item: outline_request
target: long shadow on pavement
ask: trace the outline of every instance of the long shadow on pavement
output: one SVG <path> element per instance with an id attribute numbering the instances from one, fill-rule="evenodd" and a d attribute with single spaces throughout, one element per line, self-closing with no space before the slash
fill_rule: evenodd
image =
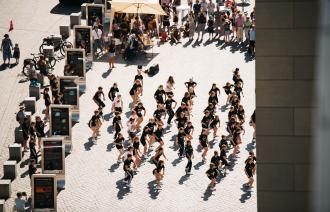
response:
<path id="1" fill-rule="evenodd" d="M 181 185 L 186 181 L 189 179 L 190 175 L 186 174 L 182 176 L 179 180 L 179 184 Z"/>
<path id="2" fill-rule="evenodd" d="M 198 163 L 194 165 L 194 169 L 197 170 L 199 170 L 201 166 L 205 165 L 205 162 L 201 161 L 199 162 Z"/>
<path id="3" fill-rule="evenodd" d="M 85 144 L 84 142 L 84 146 L 86 151 L 90 151 L 92 146 L 94 145 L 94 143 L 92 139 L 92 138 L 91 136 Z"/>
<path id="4" fill-rule="evenodd" d="M 51 9 L 50 13 L 55 14 L 66 15 L 70 15 L 72 13 L 80 12 L 81 8 L 80 9 L 80 5 L 76 4 L 77 5 L 68 5 L 60 4 L 60 3 L 58 4 Z"/>
<path id="5" fill-rule="evenodd" d="M 116 188 L 118 189 L 117 198 L 120 200 L 124 198 L 124 196 L 125 196 L 129 195 L 127 194 L 130 193 L 130 188 L 126 186 L 124 182 L 123 183 L 123 179 L 119 180 L 116 183 L 117 187 Z"/>
<path id="6" fill-rule="evenodd" d="M 213 191 L 209 188 L 211 187 L 207 187 L 207 188 L 204 193 L 202 197 L 204 201 L 208 201 L 208 199 L 213 195 Z"/>
<path id="7" fill-rule="evenodd" d="M 151 198 L 153 199 L 157 199 L 157 198 L 159 194 L 159 192 L 156 188 L 156 180 L 152 180 L 154 181 L 150 181 L 148 184 L 149 193 Z"/>
<path id="8" fill-rule="evenodd" d="M 102 78 L 106 78 L 111 74 L 112 70 L 113 69 L 108 69 L 106 72 L 102 73 Z"/>
<path id="9" fill-rule="evenodd" d="M 109 170 L 109 171 L 113 173 L 114 172 L 120 167 L 120 164 L 119 163 L 115 163 L 113 164 L 112 164 Z"/>
<path id="10" fill-rule="evenodd" d="M 240 201 L 241 203 L 245 203 L 247 200 L 251 198 L 251 190 L 249 190 L 249 188 L 244 184 L 243 184 L 241 189 L 243 192 L 241 196 Z"/>
<path id="11" fill-rule="evenodd" d="M 115 144 L 113 143 L 109 143 L 107 146 L 107 151 L 110 152 L 115 146 Z"/>
<path id="12" fill-rule="evenodd" d="M 172 163 L 173 166 L 177 166 L 177 163 L 178 165 L 181 161 L 182 163 L 182 158 L 179 158 L 175 159 Z"/>

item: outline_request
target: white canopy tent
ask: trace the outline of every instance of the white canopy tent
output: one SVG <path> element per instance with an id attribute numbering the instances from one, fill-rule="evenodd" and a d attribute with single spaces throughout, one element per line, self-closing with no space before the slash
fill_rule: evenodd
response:
<path id="1" fill-rule="evenodd" d="M 158 16 L 161 15 L 166 15 L 166 13 L 159 4 L 159 0 L 112 0 L 111 3 L 110 27 L 110 31 L 112 31 L 112 23 L 114 16 L 115 13 L 125 13 L 144 14 L 153 14 Z M 159 21 L 156 18 L 157 22 Z M 158 22 L 157 25 L 158 27 Z"/>

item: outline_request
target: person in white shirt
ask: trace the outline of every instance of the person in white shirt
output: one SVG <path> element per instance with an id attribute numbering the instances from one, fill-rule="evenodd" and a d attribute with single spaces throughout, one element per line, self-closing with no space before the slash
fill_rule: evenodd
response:
<path id="1" fill-rule="evenodd" d="M 112 105 L 112 112 L 118 111 L 117 112 L 121 113 L 123 108 L 123 102 L 121 96 L 121 94 L 118 94 L 114 99 Z"/>
<path id="2" fill-rule="evenodd" d="M 208 5 L 206 1 L 207 0 L 202 0 L 200 4 L 201 6 L 201 11 L 205 11 L 203 12 L 207 13 Z"/>
<path id="3" fill-rule="evenodd" d="M 103 50 L 101 44 L 102 34 L 102 30 L 97 26 L 96 25 L 92 31 L 92 34 L 94 55 L 98 56 L 97 50 L 100 49 L 102 53 Z"/>
<path id="4" fill-rule="evenodd" d="M 136 127 L 136 119 L 135 119 L 132 117 L 130 117 L 127 123 L 127 129 L 129 136 L 131 140 L 132 142 L 134 137 L 135 137 Z"/>
<path id="5" fill-rule="evenodd" d="M 252 25 L 249 31 L 249 49 L 252 55 L 254 56 L 255 54 L 255 48 L 256 34 L 255 27 L 256 26 Z"/>

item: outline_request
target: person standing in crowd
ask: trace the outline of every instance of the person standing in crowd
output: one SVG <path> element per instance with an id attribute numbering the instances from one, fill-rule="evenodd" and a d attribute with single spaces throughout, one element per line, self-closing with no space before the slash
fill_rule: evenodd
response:
<path id="1" fill-rule="evenodd" d="M 200 0 L 196 0 L 195 4 L 193 6 L 193 11 L 196 19 L 197 19 L 201 11 L 201 5 L 199 1 Z"/>
<path id="2" fill-rule="evenodd" d="M 49 93 L 49 89 L 50 88 L 46 87 L 43 92 L 43 96 L 46 109 L 45 107 L 45 120 L 49 120 L 49 107 L 51 103 L 51 99 Z"/>
<path id="3" fill-rule="evenodd" d="M 239 43 L 243 42 L 243 35 L 244 19 L 243 15 L 240 11 L 238 14 L 238 17 L 235 19 L 236 23 L 235 23 L 237 31 L 237 42 Z"/>
<path id="4" fill-rule="evenodd" d="M 130 95 L 132 99 L 132 103 L 131 107 L 134 108 L 138 100 L 139 95 L 143 94 L 142 93 L 142 85 L 141 80 L 135 80 L 135 81 L 130 91 L 129 92 Z"/>
<path id="5" fill-rule="evenodd" d="M 38 140 L 38 146 L 40 152 L 41 144 L 41 139 L 45 137 L 45 133 L 44 131 L 45 125 L 40 116 L 36 116 L 36 120 L 35 125 L 36 133 Z"/>
<path id="6" fill-rule="evenodd" d="M 131 185 L 130 185 L 134 175 L 134 173 L 131 167 L 132 162 L 133 163 L 135 167 L 136 165 L 133 159 L 132 158 L 132 154 L 128 154 L 127 157 L 128 158 L 124 161 L 124 165 L 123 168 L 126 176 L 123 181 L 123 182 L 127 184 L 127 187 L 131 187 Z"/>
<path id="7" fill-rule="evenodd" d="M 30 123 L 27 117 L 24 117 L 23 123 L 21 129 L 22 127 L 23 140 L 22 145 L 24 149 L 24 152 L 28 150 L 29 148 L 27 146 L 27 142 L 29 139 L 29 133 Z"/>
<path id="8" fill-rule="evenodd" d="M 229 19 L 225 19 L 223 26 L 224 30 L 224 39 L 225 43 L 229 43 L 230 39 L 230 36 L 231 32 L 230 27 L 231 21 Z"/>
<path id="9" fill-rule="evenodd" d="M 246 19 L 244 23 L 244 27 L 242 28 L 244 28 L 245 40 L 247 42 L 249 42 L 249 31 L 252 25 L 252 22 L 251 22 L 249 17 L 246 17 Z"/>
<path id="10" fill-rule="evenodd" d="M 155 176 L 157 185 L 157 190 L 160 190 L 161 188 L 161 181 L 162 181 L 164 177 L 165 171 L 164 161 L 162 160 L 161 160 L 157 163 L 157 167 L 153 170 L 153 175 Z"/>
<path id="11" fill-rule="evenodd" d="M 210 15 L 207 23 L 207 30 L 209 34 L 209 40 L 213 40 L 214 36 L 213 38 L 214 30 L 214 20 L 212 15 Z"/>
<path id="12" fill-rule="evenodd" d="M 217 170 L 215 164 L 211 163 L 210 164 L 209 168 L 206 172 L 207 177 L 212 181 L 209 184 L 209 188 L 214 191 L 215 189 L 216 184 L 216 180 L 218 173 L 217 175 Z"/>
<path id="13" fill-rule="evenodd" d="M 19 110 L 16 115 L 16 120 L 19 124 L 20 126 L 21 127 L 24 121 L 24 119 L 26 116 L 25 111 L 25 107 L 23 106 L 21 106 L 20 105 Z"/>
<path id="14" fill-rule="evenodd" d="M 202 157 L 204 159 L 202 159 L 204 163 L 206 161 L 206 157 L 208 150 L 208 129 L 206 128 L 207 129 L 203 129 L 200 136 L 199 137 L 199 141 L 201 146 L 203 150 Z"/>
<path id="15" fill-rule="evenodd" d="M 20 55 L 20 51 L 18 43 L 16 43 L 13 49 L 13 59 L 14 57 L 16 61 L 15 64 L 18 64 L 19 62 Z"/>
<path id="16" fill-rule="evenodd" d="M 95 103 L 96 103 L 98 107 L 104 108 L 105 106 L 104 102 L 103 101 L 105 101 L 105 94 L 104 96 L 103 88 L 102 87 L 98 87 L 98 91 L 94 94 L 93 99 Z M 102 102 L 101 97 L 102 96 L 103 96 L 103 100 Z"/>
<path id="17" fill-rule="evenodd" d="M 115 117 L 113 119 L 113 128 L 115 131 L 114 139 L 116 139 L 118 135 L 119 135 L 122 128 L 123 128 L 121 120 L 120 114 L 117 110 L 115 113 Z"/>
<path id="18" fill-rule="evenodd" d="M 3 57 L 3 64 L 6 64 L 6 60 L 8 60 L 8 65 L 10 65 L 10 60 L 12 56 L 12 52 L 11 52 L 13 45 L 11 39 L 10 39 L 8 34 L 5 34 L 1 44 L 0 51 L 2 51 Z"/>
<path id="19" fill-rule="evenodd" d="M 219 6 L 216 6 L 216 11 L 214 13 L 214 26 L 215 34 L 216 32 L 215 39 L 218 35 L 219 36 L 218 39 L 220 39 L 221 35 L 222 22 L 221 20 L 222 18 L 221 12 L 219 10 Z"/>
<path id="20" fill-rule="evenodd" d="M 253 134 L 252 143 L 255 143 L 256 141 L 256 111 L 255 109 L 252 115 L 251 114 L 250 122 L 250 126 L 252 126 L 254 130 Z"/>
<path id="21" fill-rule="evenodd" d="M 256 32 L 255 27 L 256 26 L 252 25 L 249 31 L 249 50 L 253 57 L 254 55 L 255 57 L 255 48 L 256 36 Z"/>
<path id="22" fill-rule="evenodd" d="M 114 112 L 119 112 L 121 114 L 123 110 L 123 102 L 121 96 L 121 94 L 117 94 L 119 95 L 115 97 L 113 101 L 111 111 Z"/>
<path id="23" fill-rule="evenodd" d="M 201 40 L 203 40 L 203 38 L 205 31 L 206 21 L 207 23 L 206 18 L 206 16 L 204 11 L 203 11 L 199 14 L 197 22 L 197 31 L 198 35 L 197 40 L 198 41 L 200 37 L 200 34 L 202 34 L 201 36 Z"/>
<path id="24" fill-rule="evenodd" d="M 116 96 L 116 93 L 120 92 L 119 91 L 119 87 L 118 89 L 117 83 L 113 83 L 113 85 L 110 89 L 108 93 L 108 95 L 109 99 L 113 102 Z"/>
<path id="25" fill-rule="evenodd" d="M 99 55 L 98 50 L 99 49 L 101 50 L 101 54 L 103 50 L 101 43 L 102 43 L 101 38 L 102 40 L 102 30 L 98 28 L 100 27 L 96 25 L 95 25 L 93 30 L 92 31 L 93 47 L 94 55 L 97 56 Z"/>
<path id="26" fill-rule="evenodd" d="M 123 143 L 125 139 L 124 138 L 122 134 L 120 133 L 118 133 L 118 135 L 115 139 L 114 141 L 115 145 L 119 152 L 118 158 L 117 159 L 117 163 L 119 163 L 123 160 L 124 160 L 123 154 L 124 155 Z"/>
<path id="27" fill-rule="evenodd" d="M 167 97 L 166 101 L 165 102 L 165 107 L 168 117 L 167 124 L 170 125 L 171 125 L 171 123 L 175 113 L 174 112 L 175 107 L 176 109 L 177 102 L 171 97 L 173 97 L 170 93 Z M 174 103 L 174 106 L 171 105 Z"/>
<path id="28" fill-rule="evenodd" d="M 114 67 L 115 69 L 115 64 L 114 66 L 115 60 L 115 53 L 116 51 L 115 40 L 111 40 L 108 50 L 109 54 L 109 70 L 113 69 Z"/>
<path id="29" fill-rule="evenodd" d="M 248 157 L 246 161 L 245 162 L 246 165 L 245 166 L 244 171 L 247 176 L 249 180 L 247 184 L 246 184 L 249 188 L 253 188 L 253 184 L 254 180 L 253 175 L 255 175 L 256 169 L 255 164 L 252 157 Z"/>
<path id="30" fill-rule="evenodd" d="M 189 25 L 189 41 L 192 41 L 194 37 L 196 26 L 196 21 L 195 21 L 196 19 L 194 13 L 191 11 L 190 10 L 188 19 Z"/>
<path id="31" fill-rule="evenodd" d="M 215 8 L 215 4 L 211 1 L 213 0 L 209 0 L 209 3 L 207 3 L 207 11 L 209 16 L 213 16 L 214 14 Z"/>
<path id="32" fill-rule="evenodd" d="M 95 109 L 94 114 L 90 120 L 88 124 L 89 128 L 90 127 L 92 131 L 92 141 L 93 139 L 94 143 L 96 143 L 98 130 L 99 122 L 100 122 L 99 118 L 98 114 L 99 116 L 99 112 L 100 111 L 96 110 Z"/>
<path id="33" fill-rule="evenodd" d="M 172 95 L 174 95 L 173 90 L 175 89 L 174 84 L 175 86 L 175 82 L 173 76 L 169 76 L 169 77 L 166 83 L 165 89 L 165 93 L 167 97 L 170 95 L 174 96 Z"/>
<path id="34" fill-rule="evenodd" d="M 21 192 L 19 192 L 15 195 L 17 195 L 17 198 L 15 198 L 15 204 L 14 208 L 15 212 L 24 212 L 29 211 L 29 209 L 31 208 L 27 207 L 28 201 L 27 203 L 27 199 L 24 198 Z"/>
<path id="35" fill-rule="evenodd" d="M 188 139 L 186 143 L 185 150 L 186 157 L 188 161 L 188 162 L 185 168 L 186 174 L 190 175 L 191 173 L 192 164 L 192 160 L 194 157 L 193 148 L 191 144 L 191 140 Z"/>

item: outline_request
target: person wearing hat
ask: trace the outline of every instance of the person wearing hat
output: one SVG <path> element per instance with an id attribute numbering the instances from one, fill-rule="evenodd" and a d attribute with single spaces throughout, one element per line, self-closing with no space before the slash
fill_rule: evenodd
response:
<path id="1" fill-rule="evenodd" d="M 10 39 L 8 34 L 5 34 L 1 44 L 0 51 L 2 51 L 3 57 L 3 64 L 6 64 L 6 60 L 8 60 L 8 66 L 10 63 L 10 59 L 12 56 L 11 49 L 12 51 L 13 45 L 11 39 Z"/>

